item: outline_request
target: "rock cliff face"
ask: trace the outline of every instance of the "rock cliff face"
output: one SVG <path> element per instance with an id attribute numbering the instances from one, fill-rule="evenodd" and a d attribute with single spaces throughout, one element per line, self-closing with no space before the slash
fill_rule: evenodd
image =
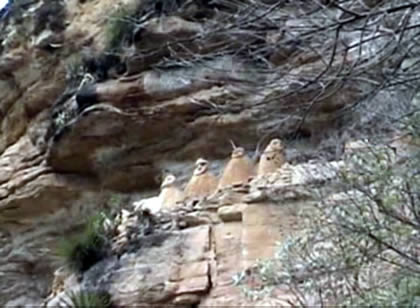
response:
<path id="1" fill-rule="evenodd" d="M 328 86 L 313 78 L 322 70 L 323 61 L 318 55 L 299 53 L 299 43 L 283 36 L 278 29 L 289 24 L 294 9 L 280 6 L 264 18 L 267 7 L 257 8 L 259 38 L 231 26 L 237 24 L 249 29 L 240 5 L 210 4 L 205 1 L 158 1 L 122 0 L 44 1 L 15 1 L 0 22 L 1 43 L 0 76 L 0 238 L 0 306 L 20 307 L 41 304 L 47 296 L 57 265 L 53 257 L 58 238 L 76 230 L 91 213 L 110 206 L 116 194 L 123 194 L 122 206 L 158 187 L 162 172 L 171 171 L 185 184 L 192 171 L 194 161 L 202 156 L 211 161 L 212 168 L 218 173 L 231 151 L 230 139 L 250 151 L 268 136 L 286 137 L 296 133 L 314 137 L 313 141 L 343 125 L 345 119 L 337 118 L 336 111 L 364 95 L 357 82 L 335 83 Z M 98 286 L 111 290 L 117 304 L 123 306 L 154 303 L 170 303 L 210 305 L 245 302 L 230 281 L 232 275 L 246 268 L 256 259 L 271 255 L 276 241 L 281 239 L 281 226 L 295 224 L 294 213 L 298 205 L 288 199 L 247 204 L 240 198 L 220 195 L 212 209 L 178 214 L 185 221 L 173 230 L 167 230 L 163 239 L 151 237 L 141 249 L 101 262 L 73 287 L 91 283 L 99 270 L 102 282 Z M 114 13 L 126 10 L 135 21 L 133 28 L 115 26 L 121 16 Z M 287 154 L 290 161 L 305 160 L 318 151 L 308 146 L 309 150 L 300 152 L 299 157 L 291 150 Z M 263 64 L 250 56 L 256 46 L 267 46 Z M 330 62 L 332 71 L 342 65 L 343 57 Z M 321 98 L 314 98 L 320 89 L 330 91 Z M 299 199 L 295 191 L 278 193 Z M 117 43 L 124 39 L 124 49 L 112 49 Z M 270 17 L 276 21 L 276 26 L 270 26 Z"/>
<path id="2" fill-rule="evenodd" d="M 113 236 L 112 254 L 86 271 L 81 279 L 75 281 L 74 275 L 69 275 L 63 279 L 59 288 L 54 289 L 49 299 L 45 303 L 47 307 L 67 307 L 70 303 L 69 294 L 82 290 L 86 292 L 106 292 L 111 294 L 112 303 L 117 306 L 180 305 L 184 307 L 244 306 L 257 305 L 270 306 L 289 305 L 294 297 L 278 287 L 262 297 L 255 299 L 243 292 L 237 283 L 243 281 L 251 288 L 258 288 L 258 279 L 252 275 L 252 268 L 256 260 L 272 257 L 275 251 L 276 244 L 288 235 L 299 231 L 299 213 L 310 208 L 319 198 L 325 184 L 335 178 L 343 164 L 339 163 L 311 164 L 295 166 L 287 166 L 267 176 L 257 178 L 249 184 L 239 185 L 219 191 L 198 203 L 185 203 L 181 208 L 170 211 L 163 211 L 153 217 L 151 230 L 146 234 L 141 227 L 147 219 L 139 209 L 133 210 L 113 228 L 119 231 Z"/>

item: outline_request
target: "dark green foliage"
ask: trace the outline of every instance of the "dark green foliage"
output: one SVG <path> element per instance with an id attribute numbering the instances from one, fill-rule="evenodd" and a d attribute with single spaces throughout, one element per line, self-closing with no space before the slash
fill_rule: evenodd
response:
<path id="1" fill-rule="evenodd" d="M 418 252 L 419 233 L 418 229 L 420 218 L 418 214 L 419 202 L 417 187 L 420 187 L 420 176 L 418 170 L 419 156 L 411 156 L 401 163 L 396 163 L 395 153 L 387 147 L 373 146 L 345 158 L 346 165 L 338 179 L 341 193 L 331 199 L 320 196 L 322 200 L 309 211 L 300 213 L 300 222 L 305 231 L 284 241 L 277 252 L 274 264 L 266 262 L 259 267 L 259 272 L 263 280 L 268 283 L 287 285 L 294 292 L 302 294 L 299 299 L 308 306 L 322 301 L 330 305 L 349 307 L 365 306 L 370 307 L 414 307 L 420 304 L 420 282 Z M 270 265 L 279 264 L 275 267 Z"/>
<path id="2" fill-rule="evenodd" d="M 385 288 L 374 289 L 370 292 L 366 294 L 361 298 L 352 303 L 353 306 L 382 307 L 418 307 L 420 303 L 420 279 L 411 273 L 407 273 L 407 271 L 401 271 L 401 273 L 394 278 L 393 284 Z"/>
<path id="3" fill-rule="evenodd" d="M 136 14 L 124 7 L 120 7 L 109 18 L 106 28 L 106 49 L 109 50 L 118 51 L 122 47 L 123 43 L 129 41 L 133 33 L 135 26 L 135 21 L 134 16 Z"/>
<path id="4" fill-rule="evenodd" d="M 164 15 L 168 16 L 174 14 L 185 1 L 171 0 L 149 0 L 145 1 L 140 1 L 138 6 L 134 9 L 130 9 L 126 7 L 120 7 L 110 16 L 106 28 L 106 50 L 117 52 L 125 44 L 131 44 L 133 40 L 134 34 L 137 28 L 148 19 Z"/>
<path id="5" fill-rule="evenodd" d="M 104 292 L 92 292 L 82 291 L 80 292 L 74 292 L 70 294 L 70 300 L 72 307 L 76 308 L 87 307 L 95 307 L 108 308 L 112 307 L 111 301 L 111 297 L 108 293 Z"/>
<path id="6" fill-rule="evenodd" d="M 57 252 L 58 256 L 61 257 L 68 267 L 77 272 L 83 273 L 106 256 L 107 246 L 108 242 L 105 236 L 105 233 L 103 225 L 103 216 L 96 215 L 89 219 L 83 232 L 80 234 L 67 238 L 63 239 L 59 245 Z"/>

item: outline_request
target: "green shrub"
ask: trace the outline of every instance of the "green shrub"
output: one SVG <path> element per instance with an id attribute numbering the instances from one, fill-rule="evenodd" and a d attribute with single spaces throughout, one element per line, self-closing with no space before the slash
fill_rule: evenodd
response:
<path id="1" fill-rule="evenodd" d="M 109 18 L 105 31 L 106 49 L 111 50 L 118 51 L 125 41 L 129 39 L 133 33 L 135 25 L 134 15 L 128 8 L 122 7 L 116 10 Z"/>
<path id="2" fill-rule="evenodd" d="M 73 292 L 69 295 L 71 306 L 75 308 L 88 307 L 95 307 L 108 308 L 112 307 L 111 298 L 109 294 L 105 292 L 93 292 L 81 291 L 79 292 Z"/>
<path id="3" fill-rule="evenodd" d="M 344 304 L 355 306 L 382 307 L 418 307 L 420 303 L 420 279 L 409 273 L 404 273 L 404 275 L 400 277 L 400 275 L 395 275 L 393 283 L 385 287 L 377 288 L 365 293 L 362 298 L 358 298 L 353 302 L 348 302 Z"/>
<path id="4" fill-rule="evenodd" d="M 347 170 L 344 177 L 339 177 L 336 184 L 340 192 L 333 199 L 326 198 L 298 216 L 300 223 L 305 232 L 293 235 L 287 240 L 282 241 L 274 259 L 278 265 L 274 268 L 266 265 L 258 267 L 260 278 L 268 285 L 281 285 L 289 288 L 291 293 L 299 294 L 299 301 L 305 306 L 323 305 L 327 306 L 356 307 L 362 306 L 371 307 L 414 307 L 420 304 L 420 281 L 418 255 L 419 223 L 420 219 L 418 214 L 419 202 L 417 187 L 420 187 L 419 158 L 414 156 L 402 164 L 395 164 L 393 152 L 385 147 L 371 147 L 368 151 L 351 155 L 346 160 Z"/>
<path id="5" fill-rule="evenodd" d="M 106 254 L 108 241 L 105 236 L 105 231 L 103 226 L 104 216 L 100 215 L 95 215 L 89 219 L 82 233 L 68 238 L 64 238 L 59 244 L 57 251 L 58 255 L 69 268 L 80 273 L 84 272 L 99 261 L 104 258 Z"/>

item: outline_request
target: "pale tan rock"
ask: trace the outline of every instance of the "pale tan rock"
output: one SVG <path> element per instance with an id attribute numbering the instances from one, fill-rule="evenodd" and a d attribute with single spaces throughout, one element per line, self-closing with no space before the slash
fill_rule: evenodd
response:
<path id="1" fill-rule="evenodd" d="M 420 150 L 420 141 L 415 137 L 409 134 L 395 134 L 397 135 L 393 136 L 392 140 L 389 145 L 391 148 L 395 149 L 396 154 L 400 157 L 408 157 L 416 153 Z"/>
<path id="2" fill-rule="evenodd" d="M 178 296 L 173 300 L 173 304 L 176 305 L 193 305 L 199 303 L 201 299 L 201 296 L 197 294 L 183 294 Z"/>
<path id="3" fill-rule="evenodd" d="M 76 275 L 70 270 L 64 266 L 57 269 L 54 273 L 54 277 L 52 285 L 50 294 L 48 296 L 44 301 L 44 306 L 49 307 L 57 303 L 58 302 L 62 302 L 66 291 L 69 292 L 69 289 L 73 288 L 78 285 L 78 281 Z"/>
<path id="4" fill-rule="evenodd" d="M 137 212 L 142 211 L 148 211 L 153 214 L 156 214 L 160 212 L 162 208 L 162 204 L 161 200 L 158 195 L 154 197 L 149 198 L 145 199 L 142 199 L 133 203 L 134 210 Z"/>
<path id="5" fill-rule="evenodd" d="M 203 208 L 210 210 L 211 209 L 217 209 L 222 206 L 227 205 L 232 205 L 236 203 L 240 203 L 244 196 L 247 196 L 248 189 L 241 187 L 238 189 L 234 187 L 219 190 L 214 194 L 207 198 Z"/>
<path id="6" fill-rule="evenodd" d="M 200 32 L 203 28 L 201 24 L 187 21 L 179 17 L 175 16 L 171 16 L 167 18 L 155 18 L 151 19 L 146 23 L 144 27 L 145 35 L 147 35 L 147 32 L 154 35 L 155 37 L 158 36 L 170 38 L 174 36 L 179 37 L 188 37 L 188 35 L 194 34 Z"/>
<path id="7" fill-rule="evenodd" d="M 345 143 L 344 149 L 344 153 L 349 154 L 366 150 L 370 150 L 368 149 L 372 146 L 367 142 L 362 140 L 353 140 Z"/>
<path id="8" fill-rule="evenodd" d="M 319 183 L 337 178 L 339 172 L 344 166 L 344 161 L 336 161 L 334 162 L 310 162 L 301 164 L 297 166 L 288 167 L 287 174 L 288 178 L 291 174 L 291 183 L 298 185 L 303 185 Z"/>
<path id="9" fill-rule="evenodd" d="M 267 191 L 266 190 L 267 186 L 258 186 L 257 189 L 253 191 L 249 194 L 245 196 L 244 197 L 242 200 L 243 202 L 248 203 L 257 203 L 267 201 L 269 201 L 269 196 Z"/>
<path id="10" fill-rule="evenodd" d="M 52 293 L 55 294 L 56 294 L 64 290 L 64 283 L 67 278 L 72 274 L 69 270 L 64 267 L 59 267 L 54 273 L 54 279 L 52 285 Z"/>
<path id="11" fill-rule="evenodd" d="M 242 228 L 240 222 L 234 222 L 226 224 L 220 224 L 213 227 L 215 251 L 215 260 L 212 264 L 211 276 L 213 285 L 210 294 L 200 302 L 200 307 L 234 305 L 239 305 L 241 302 L 241 293 L 240 289 L 234 286 L 233 276 L 242 270 L 241 241 Z"/>
<path id="12" fill-rule="evenodd" d="M 134 252 L 121 257 L 123 261 L 114 274 L 107 277 L 111 284 L 111 291 L 116 304 L 121 305 L 132 305 L 142 303 L 150 305 L 171 301 L 176 297 L 185 294 L 204 294 L 210 286 L 209 273 L 210 231 L 208 226 L 200 226 L 173 233 L 166 240 L 141 251 Z M 153 263 L 145 263 L 144 260 L 153 260 Z"/>
<path id="13" fill-rule="evenodd" d="M 242 221 L 242 212 L 246 206 L 246 204 L 234 204 L 236 205 L 228 206 L 224 206 L 219 208 L 217 212 L 219 217 L 224 222 Z"/>
<path id="14" fill-rule="evenodd" d="M 191 227 L 201 225 L 207 225 L 211 224 L 216 221 L 217 221 L 213 216 L 212 218 L 212 214 L 208 213 L 197 212 L 195 213 L 191 213 L 187 214 L 182 217 L 182 221 L 186 223 L 185 227 Z"/>
<path id="15" fill-rule="evenodd" d="M 242 248 L 242 266 L 246 268 L 254 263 L 256 259 L 260 259 L 269 258 L 274 255 L 276 247 L 276 242 L 280 241 L 283 237 L 284 227 L 287 231 L 287 227 L 281 224 L 288 219 L 281 210 L 273 205 L 267 204 L 249 204 L 243 211 L 242 218 L 244 228 L 242 230 L 241 240 Z M 277 224 L 277 228 L 273 227 Z"/>
<path id="16" fill-rule="evenodd" d="M 172 281 L 179 281 L 184 279 L 197 277 L 204 276 L 208 273 L 209 269 L 209 266 L 208 261 L 197 261 L 199 262 L 194 262 L 189 264 L 178 266 L 180 267 L 174 267 L 171 272 L 169 280 Z"/>

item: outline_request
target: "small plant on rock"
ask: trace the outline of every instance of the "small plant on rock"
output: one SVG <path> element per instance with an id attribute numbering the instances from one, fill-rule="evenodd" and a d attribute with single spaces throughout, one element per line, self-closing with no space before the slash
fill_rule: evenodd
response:
<path id="1" fill-rule="evenodd" d="M 135 21 L 132 13 L 126 7 L 121 7 L 116 10 L 109 18 L 106 28 L 106 42 L 107 50 L 118 50 L 122 45 L 132 34 L 134 30 L 135 25 Z"/>
<path id="2" fill-rule="evenodd" d="M 79 292 L 73 292 L 69 294 L 70 303 L 71 307 L 77 308 L 88 307 L 92 307 L 111 308 L 112 306 L 111 301 L 111 297 L 108 293 L 104 292 L 95 292 L 81 291 Z"/>
<path id="3" fill-rule="evenodd" d="M 57 252 L 58 256 L 63 259 L 64 263 L 71 269 L 79 273 L 83 273 L 99 261 L 104 258 L 106 254 L 108 241 L 105 235 L 104 224 L 104 215 L 95 215 L 89 219 L 83 232 L 80 234 L 67 238 L 63 239 L 59 245 Z"/>

